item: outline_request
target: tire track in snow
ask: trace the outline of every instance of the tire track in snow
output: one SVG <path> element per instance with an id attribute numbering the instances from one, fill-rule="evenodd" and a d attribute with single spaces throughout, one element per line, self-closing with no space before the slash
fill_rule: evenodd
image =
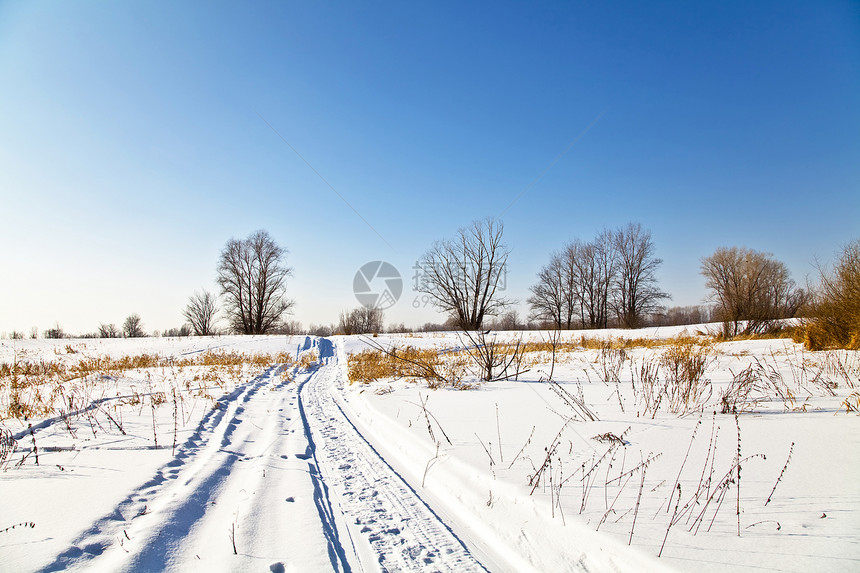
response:
<path id="1" fill-rule="evenodd" d="M 153 507 L 160 502 L 154 500 L 158 494 L 174 485 L 182 472 L 182 482 L 187 485 L 197 478 L 198 486 L 186 499 L 200 502 L 194 494 L 213 487 L 220 477 L 226 474 L 235 460 L 235 456 L 227 456 L 214 467 L 205 468 L 198 460 L 209 460 L 213 455 L 213 443 L 223 444 L 233 430 L 237 418 L 241 413 L 241 402 L 246 402 L 259 388 L 266 376 L 264 375 L 224 396 L 218 403 L 226 406 L 208 412 L 200 422 L 197 429 L 179 449 L 175 457 L 158 471 L 155 476 L 136 489 L 109 514 L 98 520 L 80 535 L 72 547 L 58 555 L 56 559 L 40 571 L 60 571 L 83 563 L 101 555 L 113 544 L 114 533 L 132 526 L 132 521 L 152 513 Z M 189 504 L 186 520 L 193 520 L 198 510 L 194 505 Z M 178 513 L 183 508 L 175 508 L 173 513 Z M 206 507 L 201 502 L 198 507 Z"/>
<path id="2" fill-rule="evenodd" d="M 309 431 L 309 439 L 323 476 L 337 495 L 339 508 L 356 536 L 370 544 L 377 558 L 377 566 L 384 571 L 441 571 L 474 572 L 487 571 L 455 534 L 403 479 L 378 453 L 351 422 L 332 396 L 332 388 L 345 374 L 332 342 L 326 339 L 318 339 L 320 359 L 324 364 L 298 389 L 302 413 Z"/>
<path id="3" fill-rule="evenodd" d="M 98 520 L 42 571 L 77 569 L 119 571 L 245 570 L 262 566 L 279 569 L 350 571 L 343 551 L 317 516 L 317 486 L 310 477 L 309 448 L 298 412 L 297 384 L 280 381 L 277 366 L 219 400 L 220 407 L 207 413 L 192 436 L 177 450 L 177 455 L 145 483 L 134 490 L 112 513 Z M 238 555 L 233 554 L 231 534 L 236 541 Z"/>
<path id="4" fill-rule="evenodd" d="M 353 425 L 331 395 L 331 386 L 346 374 L 330 340 L 308 338 L 298 352 L 315 348 L 320 354 L 320 365 L 308 372 L 300 372 L 296 382 L 283 382 L 278 376 L 280 368 L 276 366 L 219 400 L 219 408 L 207 412 L 192 435 L 179 447 L 175 457 L 159 469 L 152 478 L 136 488 L 108 514 L 99 519 L 79 535 L 71 546 L 39 571 L 78 570 L 129 571 L 221 571 L 254 569 L 351 572 L 355 570 L 480 572 L 486 570 L 459 539 L 387 463 Z"/>

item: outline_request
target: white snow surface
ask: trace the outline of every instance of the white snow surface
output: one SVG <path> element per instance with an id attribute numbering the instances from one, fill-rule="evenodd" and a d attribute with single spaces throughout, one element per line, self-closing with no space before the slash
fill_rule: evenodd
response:
<path id="1" fill-rule="evenodd" d="M 827 353 L 809 353 L 786 339 L 717 343 L 705 373 L 713 388 L 700 407 L 684 414 L 644 413 L 633 392 L 636 368 L 666 351 L 661 347 L 627 349 L 619 382 L 602 382 L 597 349 L 561 354 L 553 368 L 546 352 L 515 380 L 475 383 L 473 389 L 428 389 L 425 382 L 400 378 L 350 384 L 347 375 L 347 357 L 372 343 L 449 350 L 465 346 L 455 333 L 365 337 L 241 336 L 113 340 L 1 341 L 0 363 L 61 361 L 154 354 L 166 360 L 159 366 L 67 382 L 62 400 L 87 394 L 86 406 L 67 416 L 1 420 L 17 441 L 0 475 L 0 571 L 620 571 L 860 571 L 860 418 L 843 407 L 859 381 L 820 366 L 832 363 Z M 792 402 L 762 395 L 755 407 L 736 416 L 720 413 L 719 396 L 736 374 L 756 362 L 771 365 L 792 392 Z M 246 366 L 209 380 L 201 367 L 171 367 L 172 361 L 209 351 L 314 357 L 314 362 Z M 707 329 L 703 327 L 565 333 L 565 341 L 583 336 L 664 338 Z M 598 420 L 582 421 L 546 380 L 551 376 L 566 393 L 583 398 Z M 740 442 L 741 486 L 729 479 L 722 497 L 716 483 L 731 473 Z M 500 338 L 547 339 L 547 333 L 499 333 Z M 839 363 L 858 366 L 857 353 L 842 352 Z M 623 445 L 594 439 L 609 433 L 623 438 Z"/>

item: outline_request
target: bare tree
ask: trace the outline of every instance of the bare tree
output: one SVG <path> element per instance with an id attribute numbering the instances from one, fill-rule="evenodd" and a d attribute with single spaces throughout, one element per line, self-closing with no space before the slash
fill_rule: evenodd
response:
<path id="1" fill-rule="evenodd" d="M 361 306 L 350 311 L 341 313 L 338 327 L 338 331 L 346 335 L 372 333 L 378 333 L 383 331 L 383 326 L 384 312 L 381 308 L 375 307 Z"/>
<path id="2" fill-rule="evenodd" d="M 196 292 L 189 298 L 188 304 L 184 310 L 183 315 L 190 324 L 196 336 L 205 336 L 214 334 L 214 322 L 215 316 L 218 310 L 215 296 L 208 291 L 204 290 L 200 293 Z"/>
<path id="3" fill-rule="evenodd" d="M 58 322 L 57 322 L 53 328 L 46 329 L 43 334 L 45 339 L 61 339 L 66 337 L 66 334 L 63 329 Z"/>
<path id="4" fill-rule="evenodd" d="M 100 338 L 119 338 L 122 334 L 118 327 L 114 323 L 107 324 L 101 323 L 98 329 L 98 333 Z"/>
<path id="5" fill-rule="evenodd" d="M 311 323 L 308 328 L 307 332 L 313 336 L 322 337 L 329 337 L 334 333 L 335 329 L 334 325 L 318 325 Z"/>
<path id="6" fill-rule="evenodd" d="M 525 327 L 520 320 L 518 312 L 515 310 L 508 310 L 494 320 L 492 325 L 493 329 L 507 331 L 521 330 Z"/>
<path id="7" fill-rule="evenodd" d="M 658 289 L 655 271 L 663 261 L 654 256 L 654 248 L 650 231 L 642 229 L 640 223 L 631 223 L 611 234 L 617 261 L 617 271 L 613 302 L 614 309 L 621 325 L 626 328 L 635 328 L 641 326 L 646 316 L 655 312 L 661 308 L 660 301 L 669 298 L 668 294 Z"/>
<path id="8" fill-rule="evenodd" d="M 280 328 L 278 333 L 290 335 L 296 335 L 305 332 L 301 322 L 294 320 L 284 321 Z"/>
<path id="9" fill-rule="evenodd" d="M 455 318 L 459 327 L 474 330 L 481 328 L 484 318 L 497 315 L 513 303 L 498 294 L 506 285 L 506 263 L 510 250 L 502 241 L 503 223 L 489 218 L 482 221 L 475 221 L 467 228 L 460 229 L 455 238 L 436 242 L 430 251 L 424 254 L 419 264 L 421 275 L 417 290 L 428 294 L 437 308 Z"/>
<path id="10" fill-rule="evenodd" d="M 529 288 L 532 294 L 527 300 L 531 309 L 530 319 L 548 322 L 558 329 L 570 327 L 572 307 L 569 303 L 566 275 L 567 268 L 566 261 L 561 253 L 553 253 L 548 264 L 542 267 L 538 274 L 538 282 Z"/>
<path id="11" fill-rule="evenodd" d="M 793 316 L 806 298 L 805 291 L 796 287 L 785 264 L 772 258 L 771 254 L 758 252 L 748 248 L 720 247 L 710 256 L 702 259 L 701 272 L 706 279 L 706 285 L 711 291 L 710 297 L 717 305 L 715 311 L 718 317 L 723 323 L 723 332 L 726 337 L 765 331 L 775 319 Z M 741 323 L 745 321 L 745 326 L 741 330 Z"/>
<path id="12" fill-rule="evenodd" d="M 710 305 L 693 305 L 695 306 L 675 307 L 668 308 L 652 315 L 652 325 L 661 326 L 669 326 L 699 324 L 706 323 L 711 321 L 712 309 Z"/>
<path id="13" fill-rule="evenodd" d="M 631 223 L 615 231 L 604 230 L 592 241 L 587 243 L 577 239 L 569 243 L 560 251 L 553 254 L 549 263 L 538 273 L 538 282 L 530 288 L 532 295 L 529 299 L 533 319 L 551 322 L 557 328 L 572 328 L 577 318 L 582 328 L 606 328 L 613 310 L 622 326 L 629 327 L 641 326 L 646 316 L 660 308 L 659 301 L 669 296 L 657 288 L 654 272 L 663 261 L 654 257 L 654 248 L 649 231 L 643 230 L 639 224 Z"/>
<path id="14" fill-rule="evenodd" d="M 577 306 L 576 313 L 579 317 L 583 328 L 607 328 L 610 311 L 610 295 L 616 281 L 617 271 L 617 255 L 611 231 L 604 230 L 592 242 L 584 243 L 578 239 L 567 245 L 564 252 L 569 284 L 569 302 L 572 314 Z"/>
<path id="15" fill-rule="evenodd" d="M 596 314 L 596 326 L 600 328 L 607 328 L 611 306 L 611 292 L 617 278 L 618 266 L 618 254 L 611 231 L 603 230 L 592 243 L 594 251 L 595 291 L 597 295 L 595 300 Z"/>
<path id="16" fill-rule="evenodd" d="M 127 338 L 133 338 L 144 337 L 145 333 L 143 329 L 143 324 L 141 318 L 138 314 L 134 313 L 127 317 L 123 324 L 123 335 Z"/>
<path id="17" fill-rule="evenodd" d="M 165 330 L 161 334 L 161 336 L 166 337 L 185 337 L 189 336 L 193 333 L 192 328 L 188 324 L 184 324 L 179 327 L 175 327 Z"/>
<path id="18" fill-rule="evenodd" d="M 612 236 L 608 231 L 604 231 L 594 241 L 587 243 L 577 239 L 569 243 L 559 252 L 553 254 L 549 263 L 538 273 L 538 282 L 530 288 L 532 295 L 528 300 L 531 306 L 533 319 L 549 321 L 557 328 L 572 328 L 576 319 L 582 328 L 602 328 L 607 326 L 610 306 L 610 295 L 614 286 L 617 266 Z"/>
<path id="19" fill-rule="evenodd" d="M 234 331 L 246 334 L 264 334 L 278 325 L 284 314 L 288 313 L 295 302 L 286 298 L 286 278 L 291 275 L 292 269 L 284 265 L 284 259 L 287 251 L 276 243 L 266 231 L 259 230 L 242 240 L 231 239 L 221 252 L 218 268 L 218 282 L 226 301 L 225 311 Z"/>

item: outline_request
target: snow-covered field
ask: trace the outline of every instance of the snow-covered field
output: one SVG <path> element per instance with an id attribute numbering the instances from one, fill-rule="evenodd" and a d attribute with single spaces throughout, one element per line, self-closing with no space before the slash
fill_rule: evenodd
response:
<path id="1" fill-rule="evenodd" d="M 678 343 L 618 348 L 617 336 L 658 340 L 679 335 L 683 328 L 635 331 L 566 332 L 562 342 L 579 343 L 582 335 L 617 339 L 612 347 L 558 345 L 555 361 L 546 349 L 525 354 L 518 379 L 480 383 L 469 369 L 464 380 L 472 389 L 429 389 L 424 381 L 403 378 L 351 384 L 347 374 L 348 355 L 376 346 L 434 348 L 452 356 L 467 343 L 454 333 L 363 337 L 230 337 L 120 340 L 2 341 L 0 364 L 30 364 L 28 375 L 3 376 L 0 409 L 5 416 L 12 406 L 29 417 L 4 417 L 4 463 L 0 478 L 0 570 L 190 571 L 195 570 L 346 571 L 695 571 L 860 571 L 860 418 L 843 405 L 860 383 L 860 359 L 855 352 L 808 353 L 788 340 L 758 340 L 688 346 Z M 668 373 L 667 353 L 681 347 L 701 358 L 705 368 L 689 401 L 655 392 Z M 753 380 L 743 401 L 721 400 L 734 380 Z M 522 334 L 534 342 L 549 341 L 548 332 Z M 521 335 L 505 332 L 497 340 L 507 342 Z M 727 401 L 739 412 L 721 413 Z M 136 364 L 122 357 L 148 357 Z"/>

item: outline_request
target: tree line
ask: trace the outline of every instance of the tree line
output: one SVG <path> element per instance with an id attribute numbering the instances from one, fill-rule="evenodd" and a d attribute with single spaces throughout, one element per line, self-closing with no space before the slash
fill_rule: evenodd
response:
<path id="1" fill-rule="evenodd" d="M 860 240 L 846 247 L 834 272 L 821 271 L 822 286 L 816 291 L 799 287 L 791 277 L 786 265 L 769 254 L 744 247 L 719 247 L 712 255 L 701 258 L 700 272 L 705 279 L 712 308 L 672 309 L 675 315 L 685 315 L 697 322 L 720 321 L 725 338 L 767 332 L 781 319 L 803 315 L 808 347 L 860 346 L 860 287 L 857 278 L 860 261 Z M 637 222 L 616 229 L 603 231 L 590 241 L 574 239 L 551 254 L 548 262 L 539 270 L 536 281 L 529 289 L 530 318 L 539 321 L 540 326 L 558 329 L 619 327 L 634 328 L 669 318 L 663 302 L 671 296 L 659 288 L 656 272 L 663 261 L 657 257 L 650 230 L 645 229 Z M 466 330 L 482 329 L 486 318 L 501 316 L 510 325 L 512 301 L 499 293 L 510 249 L 502 242 L 502 222 L 486 218 L 458 231 L 455 237 L 437 242 L 422 258 L 420 267 L 426 271 L 418 289 L 428 295 L 437 308 L 449 315 L 450 324 Z"/>
<path id="2" fill-rule="evenodd" d="M 793 281 L 786 265 L 769 254 L 744 247 L 721 247 L 701 260 L 700 272 L 705 278 L 712 306 L 664 308 L 664 302 L 672 297 L 659 287 L 656 273 L 663 261 L 657 257 L 651 231 L 633 222 L 613 230 L 605 230 L 589 241 L 574 239 L 550 253 L 548 262 L 539 269 L 528 298 L 530 326 L 556 329 L 621 327 L 636 328 L 648 324 L 722 322 L 724 337 L 764 332 L 778 320 L 804 314 L 808 317 L 827 314 L 827 321 L 819 320 L 815 336 L 819 347 L 839 338 L 845 344 L 859 345 L 860 289 L 856 279 L 860 262 L 860 240 L 846 247 L 834 272 L 821 271 L 822 285 L 818 291 L 801 288 Z M 488 217 L 458 230 L 455 236 L 435 242 L 419 261 L 421 276 L 416 287 L 449 319 L 443 324 L 429 324 L 419 330 L 450 328 L 477 330 L 486 328 L 514 329 L 524 327 L 512 307 L 516 303 L 504 295 L 510 249 L 503 241 L 503 222 Z M 286 282 L 293 270 L 285 264 L 287 252 L 263 229 L 243 239 L 230 239 L 220 253 L 216 270 L 223 308 L 219 308 L 219 297 L 205 290 L 192 294 L 183 312 L 186 323 L 179 329 L 165 331 L 164 335 L 215 335 L 217 314 L 222 311 L 231 331 L 242 334 L 297 333 L 303 330 L 297 322 L 285 320 L 296 302 L 287 297 Z M 310 327 L 311 334 L 382 332 L 384 315 L 380 308 L 361 307 L 341 313 L 338 325 Z M 101 324 L 97 335 L 104 338 L 145 336 L 140 316 L 132 313 L 121 326 Z M 65 335 L 59 325 L 44 332 L 46 338 L 61 338 Z"/>
<path id="3" fill-rule="evenodd" d="M 550 323 L 554 328 L 606 328 L 614 317 L 616 324 L 625 328 L 641 327 L 646 318 L 661 308 L 661 301 L 671 297 L 658 288 L 655 271 L 663 261 L 656 256 L 650 232 L 637 223 L 630 223 L 616 230 L 605 230 L 589 242 L 576 239 L 552 254 L 549 261 L 538 273 L 538 280 L 530 289 L 531 295 L 528 299 L 532 318 Z"/>

